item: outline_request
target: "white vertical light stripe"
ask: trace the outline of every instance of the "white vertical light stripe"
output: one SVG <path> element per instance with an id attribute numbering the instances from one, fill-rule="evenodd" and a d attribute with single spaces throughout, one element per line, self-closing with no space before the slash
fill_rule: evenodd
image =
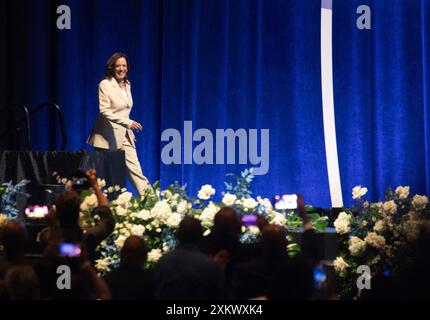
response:
<path id="1" fill-rule="evenodd" d="M 322 92 L 323 115 L 326 156 L 329 184 L 332 207 L 343 207 L 343 202 L 339 168 L 337 148 L 334 106 L 333 82 L 332 53 L 332 9 L 321 8 L 321 70 Z"/>

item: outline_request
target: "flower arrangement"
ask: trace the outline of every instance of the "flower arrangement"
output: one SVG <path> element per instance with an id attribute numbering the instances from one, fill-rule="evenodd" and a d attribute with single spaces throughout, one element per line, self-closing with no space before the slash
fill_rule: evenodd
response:
<path id="1" fill-rule="evenodd" d="M 29 198 L 29 195 L 23 191 L 25 186 L 31 181 L 27 180 L 23 180 L 15 185 L 11 182 L 7 183 L 3 183 L 0 187 L 0 228 L 8 221 L 17 219 L 19 216 L 19 210 L 15 207 L 17 206 L 16 199 L 16 195 L 21 195 Z"/>
<path id="2" fill-rule="evenodd" d="M 226 184 L 226 189 L 220 202 L 214 202 L 216 191 L 210 184 L 203 185 L 198 192 L 197 197 L 192 198 L 187 195 L 186 186 L 181 186 L 177 183 L 172 184 L 164 190 L 160 190 L 159 181 L 154 184 L 152 190 L 148 190 L 142 197 L 137 198 L 125 189 L 120 190 L 118 186 L 105 189 L 106 194 L 121 190 L 121 195 L 111 202 L 111 209 L 117 222 L 113 234 L 100 245 L 98 249 L 101 257 L 96 263 L 96 267 L 100 273 L 108 272 L 119 265 L 120 251 L 126 238 L 131 235 L 143 236 L 149 249 L 147 267 L 153 266 L 161 256 L 174 248 L 175 244 L 175 234 L 180 222 L 185 215 L 192 216 L 200 220 L 205 230 L 204 236 L 209 235 L 215 215 L 224 205 L 234 207 L 240 215 L 249 214 L 257 214 L 262 215 L 271 223 L 283 225 L 290 231 L 298 231 L 302 224 L 301 220 L 294 212 L 275 210 L 269 199 L 258 196 L 253 199 L 250 186 L 254 177 L 251 169 L 242 172 L 240 176 L 228 174 L 235 181 Z M 95 224 L 98 218 L 91 215 L 92 209 L 97 206 L 97 199 L 90 189 L 83 193 L 83 201 L 81 207 L 81 224 L 84 229 Z M 243 226 L 241 242 L 255 242 L 260 231 L 257 226 Z M 316 229 L 323 232 L 327 226 L 327 217 L 321 217 L 317 214 L 311 212 L 310 217 Z M 289 243 L 288 252 L 292 255 L 299 251 L 299 246 L 295 243 Z M 307 206 L 307 210 L 313 211 L 312 206 Z"/>
<path id="3" fill-rule="evenodd" d="M 357 270 L 358 266 L 363 265 L 369 266 L 372 275 L 396 276 L 402 266 L 401 259 L 408 249 L 410 243 L 416 240 L 422 230 L 430 230 L 430 208 L 427 196 L 411 195 L 409 186 L 399 186 L 393 191 L 389 188 L 385 194 L 385 201 L 376 203 L 369 203 L 364 198 L 368 189 L 357 185 L 352 192 L 352 196 L 357 202 L 355 206 L 340 213 L 334 223 L 335 229 L 339 236 L 340 255 L 334 260 L 333 265 L 341 283 L 340 298 L 359 298 L 361 293 L 356 284 L 358 275 Z"/>

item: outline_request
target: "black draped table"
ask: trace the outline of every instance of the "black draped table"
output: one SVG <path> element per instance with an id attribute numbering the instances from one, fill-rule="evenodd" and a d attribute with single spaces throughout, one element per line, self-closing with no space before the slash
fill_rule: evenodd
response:
<path id="1" fill-rule="evenodd" d="M 126 169 L 125 164 L 125 156 L 123 151 L 93 151 L 81 150 L 77 151 L 49 151 L 45 152 L 35 151 L 0 151 L 0 183 L 8 182 L 17 183 L 25 179 L 30 180 L 30 182 L 26 187 L 26 192 L 32 196 L 27 203 L 34 204 L 44 202 L 43 190 L 51 186 L 55 189 L 55 186 L 59 187 L 56 179 L 53 175 L 53 172 L 57 172 L 61 177 L 66 177 L 70 174 L 78 169 L 84 169 L 95 168 L 97 172 L 97 176 L 106 180 L 106 185 L 111 186 L 118 185 L 125 188 Z"/>

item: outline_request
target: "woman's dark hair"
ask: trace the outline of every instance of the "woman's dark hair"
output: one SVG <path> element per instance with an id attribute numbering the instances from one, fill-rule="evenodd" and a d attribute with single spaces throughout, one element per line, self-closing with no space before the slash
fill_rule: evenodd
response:
<path id="1" fill-rule="evenodd" d="M 110 78 L 114 77 L 114 73 L 116 61 L 121 58 L 125 58 L 125 59 L 127 63 L 127 74 L 125 79 L 127 82 L 128 78 L 128 75 L 130 71 L 130 65 L 128 57 L 123 53 L 122 53 L 118 52 L 120 53 L 115 53 L 107 60 L 106 64 L 105 73 L 105 77 L 109 79 L 112 79 Z"/>

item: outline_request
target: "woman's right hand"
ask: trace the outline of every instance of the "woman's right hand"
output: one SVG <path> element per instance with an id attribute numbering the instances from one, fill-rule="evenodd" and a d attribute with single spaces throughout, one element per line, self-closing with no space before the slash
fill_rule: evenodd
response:
<path id="1" fill-rule="evenodd" d="M 135 121 L 134 120 L 131 126 L 131 129 L 137 132 L 141 131 L 142 129 L 142 125 L 139 123 Z"/>

